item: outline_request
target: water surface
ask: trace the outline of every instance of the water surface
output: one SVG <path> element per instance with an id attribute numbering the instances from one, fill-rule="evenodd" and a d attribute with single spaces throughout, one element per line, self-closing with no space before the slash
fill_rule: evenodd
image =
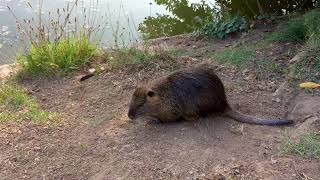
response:
<path id="1" fill-rule="evenodd" d="M 101 16 L 106 16 L 109 21 L 102 39 L 103 45 L 107 46 L 114 44 L 114 32 L 118 22 L 119 24 L 119 30 L 118 35 L 123 32 L 121 42 L 127 43 L 130 41 L 137 41 L 141 40 L 139 33 L 137 31 L 137 27 L 139 23 L 143 22 L 146 17 L 151 16 L 156 16 L 156 14 L 169 14 L 165 7 L 157 5 L 151 0 L 121 0 L 123 1 L 115 0 L 83 0 L 79 2 L 78 7 L 73 11 L 81 17 L 85 7 L 87 16 L 89 15 L 89 10 L 90 8 L 91 19 L 96 19 L 97 22 Z M 20 20 L 27 18 L 36 17 L 39 10 L 38 0 L 32 0 L 28 1 L 24 0 L 0 0 L 0 64 L 8 63 L 16 53 L 16 49 L 22 44 L 18 40 L 18 35 L 16 31 L 16 20 L 12 14 L 7 7 L 8 5 L 16 15 L 16 17 Z M 68 3 L 71 4 L 75 1 L 59 0 L 52 1 L 50 0 L 44 0 L 41 12 L 42 10 L 43 17 L 48 17 L 48 12 L 55 14 L 58 8 L 66 8 Z M 27 2 L 29 1 L 32 7 L 31 9 Z M 128 31 L 130 31 L 130 35 L 128 35 Z"/>

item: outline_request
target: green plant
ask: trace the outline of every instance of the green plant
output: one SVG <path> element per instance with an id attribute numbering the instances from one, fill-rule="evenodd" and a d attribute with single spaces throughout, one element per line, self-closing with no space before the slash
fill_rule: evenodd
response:
<path id="1" fill-rule="evenodd" d="M 44 42 L 36 44 L 31 45 L 31 47 L 27 53 L 23 55 L 17 57 L 18 62 L 22 68 L 23 72 L 32 75 L 36 76 L 41 75 L 50 76 L 63 73 L 66 73 L 79 68 L 89 61 L 91 57 L 95 54 L 96 48 L 85 36 L 76 37 L 70 37 L 65 39 L 61 39 L 56 42 Z"/>
<path id="2" fill-rule="evenodd" d="M 135 48 L 124 48 L 120 49 L 116 49 L 109 53 L 106 58 L 108 63 L 114 68 L 121 68 L 129 66 L 134 66 L 143 64 L 147 64 L 151 62 L 154 57 L 154 54 L 151 53 L 147 50 L 142 50 Z"/>
<path id="3" fill-rule="evenodd" d="M 229 17 L 222 19 L 217 20 L 209 21 L 201 28 L 198 30 L 198 34 L 210 38 L 214 38 L 212 37 L 219 38 L 224 38 L 230 34 L 245 30 L 247 27 L 247 22 L 244 17 L 238 16 L 232 16 L 234 17 Z"/>
<path id="4" fill-rule="evenodd" d="M 164 0 L 154 0 L 159 5 L 166 6 L 166 9 L 173 15 L 165 15 L 159 14 L 155 17 L 148 16 L 141 24 L 140 23 L 138 28 L 141 33 L 145 39 L 156 38 L 166 36 L 171 36 L 180 34 L 185 33 L 190 33 L 203 25 L 205 19 L 211 18 L 215 15 L 214 12 L 216 10 L 211 7 L 208 3 L 204 1 L 200 1 L 196 3 L 191 2 L 187 0 L 172 1 Z"/>
<path id="5" fill-rule="evenodd" d="M 295 42 L 304 41 L 306 37 L 306 28 L 302 19 L 295 19 L 297 20 L 292 20 L 286 23 L 282 23 L 279 27 L 279 30 L 272 33 L 267 39 L 269 42 L 274 41 L 290 41 Z"/>
<path id="6" fill-rule="evenodd" d="M 283 71 L 280 66 L 280 65 L 275 62 L 274 60 L 264 59 L 259 59 L 261 60 L 257 60 L 258 71 L 261 72 L 263 72 L 267 74 L 276 73 L 283 73 Z"/>
<path id="7" fill-rule="evenodd" d="M 311 132 L 301 136 L 298 141 L 289 140 L 287 143 L 282 146 L 282 151 L 285 153 L 290 153 L 297 154 L 303 157 L 318 158 L 319 160 L 320 156 L 320 135 L 319 133 Z"/>
<path id="8" fill-rule="evenodd" d="M 175 57 L 188 56 L 193 56 L 197 54 L 197 50 L 195 49 L 190 49 L 192 50 L 186 49 L 182 49 L 178 48 L 176 49 L 172 49 L 168 50 L 168 53 Z"/>
<path id="9" fill-rule="evenodd" d="M 19 122 L 25 120 L 31 120 L 34 122 L 44 122 L 56 120 L 58 116 L 57 114 L 42 110 L 41 109 L 33 98 L 30 98 L 24 90 L 20 88 L 16 85 L 2 85 L 0 88 L 0 122 L 14 121 Z"/>
<path id="10" fill-rule="evenodd" d="M 102 36 L 106 25 L 105 21 L 106 21 L 105 17 L 99 17 L 99 24 L 95 23 L 97 17 L 94 12 L 82 10 L 83 18 L 79 17 L 78 13 L 74 13 L 79 5 L 78 0 L 66 5 L 67 7 L 59 9 L 55 12 L 48 12 L 48 15 L 41 13 L 43 8 L 40 0 L 38 3 L 38 12 L 34 14 L 30 19 L 19 20 L 13 11 L 9 6 L 9 10 L 13 15 L 17 23 L 17 30 L 22 43 L 25 47 L 26 51 L 17 56 L 18 61 L 21 66 L 22 74 L 34 75 L 35 76 L 41 75 L 50 76 L 60 74 L 64 74 L 85 65 L 95 53 L 98 45 L 101 41 Z M 32 3 L 28 2 L 28 6 L 34 13 L 34 8 Z"/>
<path id="11" fill-rule="evenodd" d="M 298 80 L 300 79 L 318 82 L 320 81 L 320 37 L 319 35 L 315 35 L 307 41 L 307 42 L 303 49 L 305 52 L 303 57 L 301 57 L 301 61 L 298 62 L 290 67 L 291 69 L 291 78 Z"/>
<path id="12" fill-rule="evenodd" d="M 175 58 L 169 52 L 160 50 L 152 50 L 147 47 L 146 47 L 142 49 L 138 49 L 133 47 L 131 48 L 127 48 L 115 49 L 107 53 L 105 58 L 107 63 L 114 69 L 118 69 L 125 68 L 133 70 L 139 70 L 143 68 L 147 69 L 148 68 L 152 69 L 162 67 L 160 68 L 171 70 L 175 70 L 179 65 L 175 60 Z"/>
<path id="13" fill-rule="evenodd" d="M 210 57 L 214 59 L 221 63 L 229 63 L 234 65 L 239 68 L 240 67 L 252 60 L 254 58 L 255 54 L 254 48 L 250 46 L 243 46 L 239 47 L 233 48 L 228 48 L 222 51 L 219 51 L 215 53 Z"/>
<path id="14" fill-rule="evenodd" d="M 320 19 L 320 10 L 318 9 L 316 9 L 309 12 L 304 15 L 304 25 L 306 26 L 307 32 L 309 37 L 315 35 L 320 35 L 320 23 L 319 25 Z"/>
<path id="15" fill-rule="evenodd" d="M 303 42 L 313 35 L 316 35 L 320 33 L 320 23 L 319 25 L 320 17 L 320 13 L 319 9 L 316 9 L 311 11 L 304 14 L 302 18 L 301 17 L 293 19 L 286 23 L 281 23 L 283 24 L 279 26 L 279 31 L 277 31 L 271 34 L 268 39 L 270 41 L 290 41 L 297 42 L 301 41 Z"/>
<path id="16" fill-rule="evenodd" d="M 84 143 L 80 143 L 80 145 L 79 146 L 81 151 L 87 151 L 89 147 L 88 144 Z"/>

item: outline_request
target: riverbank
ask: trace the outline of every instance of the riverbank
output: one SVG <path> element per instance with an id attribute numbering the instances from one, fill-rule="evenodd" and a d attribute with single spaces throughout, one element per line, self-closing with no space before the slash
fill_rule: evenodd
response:
<path id="1" fill-rule="evenodd" d="M 13 82 L 25 91 L 25 95 L 35 99 L 40 111 L 58 114 L 60 118 L 56 121 L 34 122 L 31 115 L 19 121 L 0 122 L 0 177 L 7 179 L 158 179 L 217 179 L 221 178 L 244 179 L 319 179 L 319 160 L 313 156 L 301 156 L 293 152 L 283 152 L 285 145 L 298 134 L 302 135 L 311 132 L 320 132 L 319 108 L 320 96 L 319 90 L 303 90 L 297 87 L 300 81 L 289 76 L 291 61 L 296 55 L 304 44 L 295 42 L 267 41 L 269 35 L 276 30 L 275 25 L 267 28 L 258 28 L 239 36 L 221 40 L 200 38 L 189 35 L 181 35 L 173 37 L 156 39 L 139 46 L 139 51 L 135 49 L 131 50 L 106 51 L 102 59 L 92 61 L 86 67 L 62 77 L 46 78 L 42 77 L 17 79 Z M 178 69 L 194 67 L 204 65 L 214 68 L 226 87 L 228 99 L 233 107 L 241 112 L 259 117 L 286 118 L 293 120 L 296 124 L 286 127 L 267 127 L 240 123 L 228 118 L 217 116 L 209 117 L 196 122 L 182 122 L 170 124 L 158 124 L 142 120 L 133 122 L 127 118 L 128 104 L 135 87 L 142 82 L 166 75 Z M 79 80 L 92 68 L 96 69 L 93 75 L 83 81 Z M 22 108 L 17 113 L 25 113 L 26 108 Z"/>

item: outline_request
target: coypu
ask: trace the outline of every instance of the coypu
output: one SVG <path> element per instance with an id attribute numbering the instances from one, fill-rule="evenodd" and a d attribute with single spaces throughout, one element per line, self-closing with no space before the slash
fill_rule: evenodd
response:
<path id="1" fill-rule="evenodd" d="M 285 125 L 293 123 L 292 121 L 283 119 L 263 119 L 243 114 L 232 109 L 229 105 L 227 101 L 224 86 L 219 77 L 214 73 L 213 69 L 206 67 L 197 67 L 199 68 L 188 69 L 177 71 L 167 76 L 157 79 L 147 86 L 141 86 L 137 88 L 133 94 L 130 104 L 128 115 L 130 119 L 133 119 L 140 115 L 143 115 L 155 118 L 162 122 L 166 122 L 180 120 L 178 119 L 193 120 L 214 113 L 221 113 L 240 122 L 261 125 Z"/>

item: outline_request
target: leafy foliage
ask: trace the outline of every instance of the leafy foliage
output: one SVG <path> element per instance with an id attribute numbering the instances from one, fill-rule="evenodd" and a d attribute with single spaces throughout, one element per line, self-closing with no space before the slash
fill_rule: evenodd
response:
<path id="1" fill-rule="evenodd" d="M 180 34 L 188 32 L 191 32 L 193 28 L 189 25 L 185 25 L 182 21 L 176 18 L 172 17 L 168 15 L 158 15 L 158 17 L 147 17 L 142 24 L 139 24 L 139 31 L 143 32 L 144 39 L 150 39 L 160 37 L 166 37 Z"/>
<path id="2" fill-rule="evenodd" d="M 150 17 L 150 16 L 145 19 L 143 23 L 139 24 L 139 31 L 143 33 L 145 39 L 149 39 L 161 37 L 166 36 L 171 36 L 180 34 L 185 33 L 189 33 L 194 31 L 203 25 L 205 19 L 212 18 L 214 14 L 212 14 L 213 9 L 204 1 L 202 1 L 199 3 L 191 3 L 187 0 L 154 0 L 159 5 L 164 5 L 169 12 L 173 14 L 173 16 L 165 15 L 158 14 L 157 17 Z"/>
<path id="3" fill-rule="evenodd" d="M 239 0 L 231 0 L 227 1 L 223 0 L 216 0 L 217 4 L 222 8 L 220 9 L 227 9 L 228 13 L 235 15 L 240 13 L 240 15 L 250 18 L 252 18 L 258 15 L 263 14 L 274 14 L 279 15 L 288 14 L 298 10 L 309 10 L 315 8 L 317 5 L 317 0 L 289 0 L 291 1 L 285 0 L 249 0 L 245 0 L 247 1 Z"/>
<path id="4" fill-rule="evenodd" d="M 215 37 L 218 38 L 224 38 L 228 35 L 244 30 L 247 28 L 247 21 L 242 17 L 238 16 L 234 16 L 229 18 L 219 20 L 217 21 L 214 20 L 207 23 L 198 31 L 199 34 L 209 38 Z"/>

